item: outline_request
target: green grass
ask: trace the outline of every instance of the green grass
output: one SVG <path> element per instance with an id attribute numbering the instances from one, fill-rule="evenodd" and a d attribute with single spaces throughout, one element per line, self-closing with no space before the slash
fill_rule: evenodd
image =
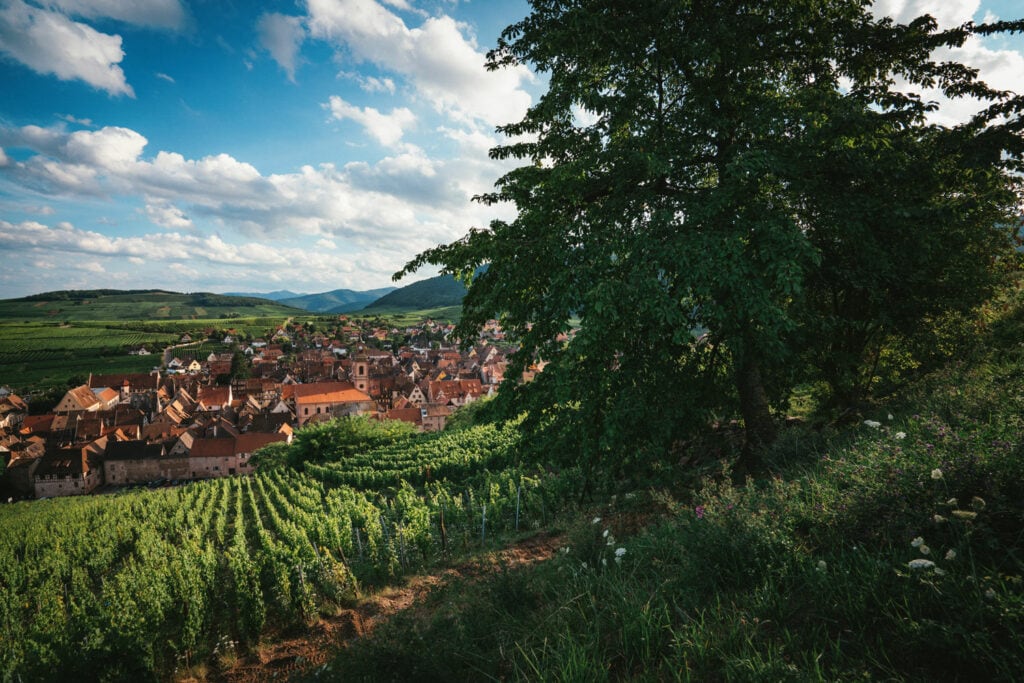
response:
<path id="1" fill-rule="evenodd" d="M 359 319 L 380 317 L 387 320 L 388 324 L 400 327 L 417 325 L 428 319 L 438 322 L 456 322 L 461 318 L 462 306 L 449 306 L 445 307 L 417 310 L 382 308 L 369 311 L 357 311 L 346 314 L 351 318 Z"/>
<path id="2" fill-rule="evenodd" d="M 829 433 L 798 426 L 787 429 L 769 456 L 774 474 L 737 488 L 726 470 L 703 477 L 693 489 L 640 490 L 596 503 L 595 510 L 576 521 L 564 548 L 553 561 L 526 570 L 508 570 L 475 582 L 455 584 L 343 650 L 337 658 L 315 674 L 316 679 L 483 680 L 491 679 L 749 681 L 881 680 L 1017 680 L 1024 666 L 1024 411 L 1020 408 L 1024 389 L 1024 308 L 991 326 L 987 353 L 937 372 L 865 415 L 878 426 L 862 424 Z"/>

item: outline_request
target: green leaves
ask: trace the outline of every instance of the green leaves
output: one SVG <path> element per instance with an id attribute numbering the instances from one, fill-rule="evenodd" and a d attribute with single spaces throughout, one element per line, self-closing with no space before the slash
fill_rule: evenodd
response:
<path id="1" fill-rule="evenodd" d="M 893 334 L 912 334 L 931 315 L 976 304 L 993 286 L 989 264 L 1008 245 L 993 226 L 1005 220 L 1018 194 L 1009 173 L 1021 159 L 1020 100 L 987 87 L 964 65 L 932 60 L 933 49 L 963 43 L 972 26 L 940 32 L 930 16 L 903 25 L 873 18 L 863 3 L 852 0 L 750 0 L 692 3 L 534 0 L 532 15 L 507 29 L 489 60 L 491 68 L 526 63 L 549 73 L 549 88 L 523 119 L 500 129 L 516 139 L 491 151 L 492 158 L 521 160 L 482 201 L 512 201 L 518 216 L 419 255 L 402 273 L 431 262 L 454 274 L 467 274 L 485 262 L 490 268 L 472 281 L 459 331 L 465 340 L 494 316 L 520 344 L 499 400 L 510 415 L 529 409 L 526 426 L 542 449 L 607 469 L 620 468 L 624 452 L 665 453 L 671 443 L 688 435 L 710 413 L 739 409 L 755 444 L 771 441 L 771 420 L 764 398 L 780 403 L 796 381 L 826 379 L 843 402 L 854 400 L 879 351 Z M 925 123 L 933 104 L 892 88 L 897 75 L 913 88 L 938 86 L 951 96 L 975 95 L 993 104 L 968 125 L 948 129 Z M 530 384 L 518 384 L 519 373 L 542 360 L 546 369 Z M 580 328 L 567 345 L 554 341 L 576 317 Z M 694 345 L 692 331 L 705 332 L 704 345 Z M 721 374 L 727 358 L 732 377 Z"/>

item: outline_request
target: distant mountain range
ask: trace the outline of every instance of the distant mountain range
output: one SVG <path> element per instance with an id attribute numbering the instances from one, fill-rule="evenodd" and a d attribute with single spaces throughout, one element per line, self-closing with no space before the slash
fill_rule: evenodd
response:
<path id="1" fill-rule="evenodd" d="M 299 298 L 307 295 L 300 293 L 296 293 L 289 290 L 279 290 L 274 292 L 262 293 L 254 293 L 232 292 L 225 293 L 224 296 L 252 297 L 268 299 L 274 301 L 279 301 L 285 299 Z"/>
<path id="2" fill-rule="evenodd" d="M 341 289 L 315 294 L 298 294 L 285 290 L 267 293 L 235 293 L 230 295 L 264 298 L 275 301 L 279 304 L 317 313 L 339 314 L 344 313 L 389 313 L 460 306 L 467 289 L 450 275 L 443 275 L 412 283 L 401 288 L 389 287 L 363 291 Z"/>
<path id="3" fill-rule="evenodd" d="M 379 299 L 379 298 L 395 291 L 396 287 L 387 287 L 364 291 L 357 291 L 346 289 L 340 289 L 322 293 L 298 296 L 291 298 L 281 299 L 279 303 L 314 312 L 329 313 L 346 313 L 359 310 Z"/>

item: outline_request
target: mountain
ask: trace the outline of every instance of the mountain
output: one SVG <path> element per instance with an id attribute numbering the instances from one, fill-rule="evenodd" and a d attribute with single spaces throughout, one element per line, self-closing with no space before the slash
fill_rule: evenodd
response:
<path id="1" fill-rule="evenodd" d="M 460 306 L 467 290 L 465 286 L 450 275 L 443 275 L 410 284 L 383 296 L 358 312 L 378 313 L 432 309 L 453 306 Z"/>
<path id="2" fill-rule="evenodd" d="M 23 320 L 50 319 L 61 321 L 89 321 L 210 319 L 240 317 L 284 317 L 296 315 L 302 311 L 265 299 L 231 296 L 209 293 L 180 293 L 161 290 L 71 290 L 48 292 L 17 299 L 0 300 L 0 321 L 15 319 Z"/>
<path id="3" fill-rule="evenodd" d="M 252 298 L 261 298 L 276 301 L 280 301 L 284 299 L 291 299 L 306 296 L 305 294 L 293 292 L 289 290 L 278 290 L 273 292 L 263 293 L 251 293 L 233 292 L 225 293 L 224 296 L 232 296 Z"/>
<path id="4" fill-rule="evenodd" d="M 386 295 L 396 290 L 394 286 L 365 291 L 357 291 L 346 289 L 341 289 L 320 293 L 281 299 L 279 303 L 314 312 L 335 313 L 344 313 L 358 310 Z"/>

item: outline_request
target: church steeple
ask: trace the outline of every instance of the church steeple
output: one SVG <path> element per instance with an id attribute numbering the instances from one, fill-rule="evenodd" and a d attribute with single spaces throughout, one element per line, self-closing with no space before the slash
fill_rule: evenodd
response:
<path id="1" fill-rule="evenodd" d="M 366 392 L 368 385 L 368 358 L 365 351 L 365 347 L 360 345 L 353 360 L 352 378 L 356 389 L 360 391 Z"/>

